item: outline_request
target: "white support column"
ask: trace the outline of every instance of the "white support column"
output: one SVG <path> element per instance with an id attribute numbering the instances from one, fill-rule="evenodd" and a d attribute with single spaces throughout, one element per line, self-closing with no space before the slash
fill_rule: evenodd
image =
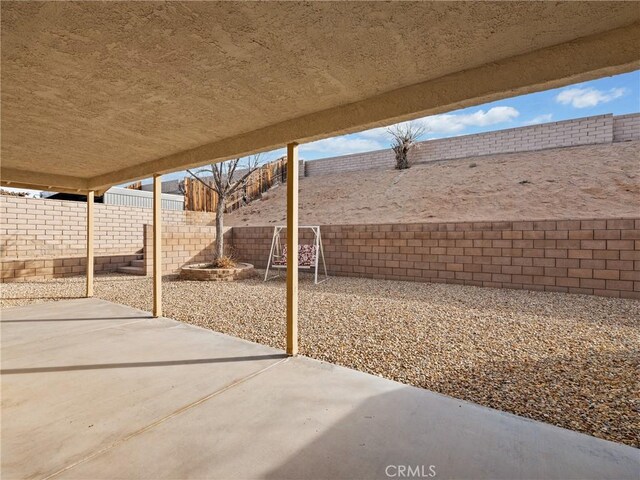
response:
<path id="1" fill-rule="evenodd" d="M 88 191 L 86 202 L 87 206 L 86 231 L 87 236 L 86 245 L 86 297 L 92 297 L 94 290 L 94 220 L 94 199 L 95 191 Z"/>
<path id="2" fill-rule="evenodd" d="M 287 323 L 287 346 L 286 353 L 291 356 L 297 355 L 298 351 L 298 168 L 298 143 L 289 143 L 287 147 L 287 289 L 286 293 L 287 307 L 286 313 Z"/>
<path id="3" fill-rule="evenodd" d="M 162 236 L 161 232 L 162 228 L 162 214 L 161 203 L 162 199 L 161 192 L 161 175 L 154 175 L 153 180 L 153 317 L 162 317 Z"/>

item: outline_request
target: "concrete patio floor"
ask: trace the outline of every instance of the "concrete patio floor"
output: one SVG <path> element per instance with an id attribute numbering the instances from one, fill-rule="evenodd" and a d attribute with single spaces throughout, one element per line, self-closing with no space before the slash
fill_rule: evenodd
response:
<path id="1" fill-rule="evenodd" d="M 164 318 L 155 320 L 147 313 L 98 299 L 77 299 L 2 310 L 2 478 L 173 478 L 277 478 L 402 478 L 401 472 L 441 478 L 543 479 L 638 478 L 640 467 L 638 450 L 333 365 L 301 357 L 285 358 L 283 352 Z"/>

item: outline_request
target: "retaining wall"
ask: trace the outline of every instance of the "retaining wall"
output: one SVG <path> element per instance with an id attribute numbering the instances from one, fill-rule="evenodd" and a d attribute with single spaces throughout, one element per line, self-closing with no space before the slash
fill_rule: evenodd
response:
<path id="1" fill-rule="evenodd" d="M 321 227 L 328 270 L 333 275 L 364 277 L 380 279 L 451 283 L 489 287 L 537 290 L 632 298 L 640 298 L 640 219 L 593 219 L 589 220 L 554 220 L 359 225 L 330 225 Z M 232 231 L 234 251 L 240 260 L 265 268 L 271 244 L 273 227 L 234 227 Z M 310 233 L 301 231 L 301 241 L 311 242 Z"/>
<path id="2" fill-rule="evenodd" d="M 163 274 L 179 273 L 181 267 L 188 264 L 212 261 L 215 251 L 215 226 L 195 225 L 163 225 L 162 234 L 162 254 Z M 152 275 L 153 259 L 153 225 L 144 225 L 144 251 L 149 253 L 144 258 L 147 275 Z M 224 237 L 227 252 L 231 247 L 231 227 L 226 227 Z"/>
<path id="3" fill-rule="evenodd" d="M 0 282 L 38 281 L 73 276 L 84 275 L 86 271 L 86 257 L 87 256 L 59 256 L 54 258 L 36 257 L 21 260 L 5 259 L 0 260 Z M 140 258 L 138 253 L 120 254 L 94 255 L 94 273 L 114 272 L 121 266 L 129 265 L 131 261 Z"/>
<path id="4" fill-rule="evenodd" d="M 357 275 L 392 279 L 463 283 L 473 285 L 638 297 L 640 279 L 638 219 L 597 219 L 524 222 L 489 222 L 393 225 L 348 225 L 323 227 L 329 269 L 335 275 Z M 80 274 L 85 271 L 86 226 L 86 204 L 81 202 L 0 196 L 0 256 L 2 281 L 35 280 Z M 414 163 L 490 154 L 634 140 L 640 140 L 640 114 L 614 116 L 610 114 L 419 143 L 412 154 Z M 152 211 L 148 208 L 95 204 L 95 244 L 96 272 L 111 271 L 127 264 L 146 248 L 150 252 Z M 176 211 L 163 211 L 164 272 L 173 273 L 186 263 L 206 261 L 212 258 L 215 234 L 213 213 Z M 384 150 L 301 163 L 301 174 L 314 175 L 372 168 L 394 168 L 393 151 Z M 265 267 L 272 234 L 271 227 L 237 227 L 225 234 L 241 260 Z M 146 255 L 146 266 L 149 273 L 151 257 Z"/>
<path id="5" fill-rule="evenodd" d="M 394 152 L 390 149 L 374 151 L 321 159 L 308 161 L 305 162 L 305 176 L 310 177 L 310 176 L 323 175 L 346 172 L 373 169 L 387 169 L 394 168 L 395 162 Z M 411 160 L 414 160 L 412 156 Z"/>
<path id="6" fill-rule="evenodd" d="M 616 141 L 640 140 L 640 114 L 633 114 L 618 116 L 602 115 L 522 127 L 470 135 L 418 142 L 410 154 L 410 162 L 419 163 L 503 153 L 509 153 L 574 146 L 609 143 Z M 389 149 L 382 150 L 309 161 L 305 163 L 306 176 L 319 175 L 369 169 L 394 169 L 395 161 L 393 151 Z"/>
<path id="7" fill-rule="evenodd" d="M 7 196 L 0 196 L 0 256 L 2 281 L 36 280 L 74 275 L 83 273 L 86 253 L 86 203 L 60 200 L 38 199 Z M 152 209 L 115 205 L 95 204 L 94 234 L 94 248 L 96 260 L 96 272 L 115 271 L 120 266 L 128 265 L 142 251 L 144 244 L 144 224 L 152 223 Z M 201 212 L 163 211 L 163 222 L 168 225 L 210 225 L 214 223 L 215 214 Z"/>
<path id="8" fill-rule="evenodd" d="M 637 140 L 640 139 L 640 114 L 628 114 L 614 117 L 613 130 L 613 141 L 617 142 Z"/>

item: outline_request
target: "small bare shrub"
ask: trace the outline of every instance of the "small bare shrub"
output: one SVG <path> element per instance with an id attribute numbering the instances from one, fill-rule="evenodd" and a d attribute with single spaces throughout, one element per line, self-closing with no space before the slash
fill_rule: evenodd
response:
<path id="1" fill-rule="evenodd" d="M 230 257 L 225 255 L 217 258 L 212 262 L 212 267 L 215 268 L 221 268 L 223 269 L 232 268 L 236 267 L 237 263 L 234 259 Z"/>
<path id="2" fill-rule="evenodd" d="M 409 168 L 408 154 L 415 144 L 417 140 L 425 131 L 424 127 L 422 127 L 414 123 L 410 122 L 395 125 L 387 129 L 388 133 L 392 136 L 392 143 L 391 147 L 395 153 L 396 165 L 396 169 L 405 169 Z"/>

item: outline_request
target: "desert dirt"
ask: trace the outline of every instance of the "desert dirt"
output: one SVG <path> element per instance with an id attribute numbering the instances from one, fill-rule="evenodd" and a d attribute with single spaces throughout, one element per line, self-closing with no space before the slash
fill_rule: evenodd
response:
<path id="1" fill-rule="evenodd" d="M 638 216 L 640 209 L 640 141 L 477 157 L 415 165 L 407 170 L 371 170 L 307 177 L 299 181 L 299 218 L 301 224 L 406 223 L 415 222 L 579 218 Z M 263 198 L 225 216 L 225 223 L 230 226 L 282 224 L 286 218 L 286 189 L 280 185 L 266 193 Z"/>

